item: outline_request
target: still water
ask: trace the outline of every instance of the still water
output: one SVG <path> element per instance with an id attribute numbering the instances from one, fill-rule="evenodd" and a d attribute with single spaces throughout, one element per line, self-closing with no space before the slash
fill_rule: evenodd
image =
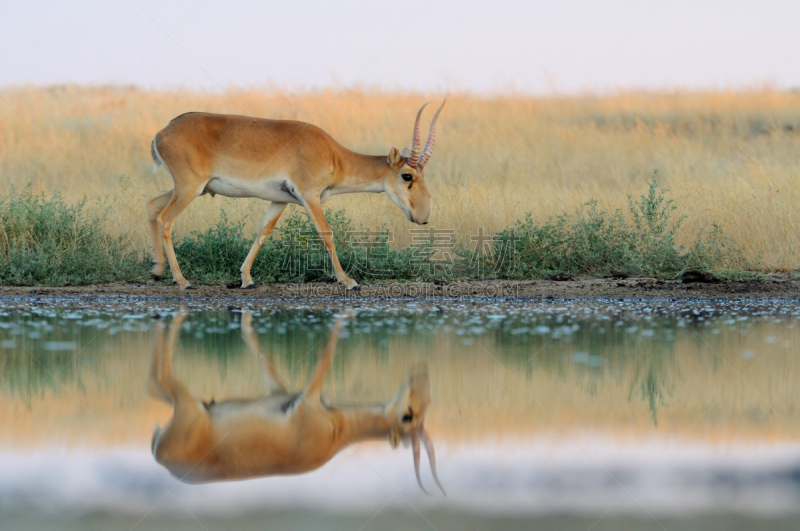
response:
<path id="1" fill-rule="evenodd" d="M 794 529 L 800 521 L 800 360 L 800 306 L 792 302 L 723 301 L 441 302 L 363 302 L 347 320 L 345 303 L 255 303 L 245 308 L 196 301 L 185 307 L 162 301 L 0 300 L 0 526 L 4 529 L 314 529 L 533 529 Z M 265 396 L 265 367 L 270 366 L 287 390 L 302 390 L 321 358 L 336 318 L 344 323 L 322 394 L 328 404 L 386 404 L 417 366 L 427 365 L 432 398 L 423 421 L 435 448 L 438 474 L 447 496 L 436 490 L 423 447 L 421 473 L 428 496 L 416 484 L 412 447 L 392 448 L 387 438 L 350 445 L 319 468 L 305 474 L 193 485 L 178 481 L 150 453 L 155 425 L 164 427 L 173 415 L 172 407 L 148 393 L 151 364 L 174 328 L 171 372 L 200 404 Z"/>

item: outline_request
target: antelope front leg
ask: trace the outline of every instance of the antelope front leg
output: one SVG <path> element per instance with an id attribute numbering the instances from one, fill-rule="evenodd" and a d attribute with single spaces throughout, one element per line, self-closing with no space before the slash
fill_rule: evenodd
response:
<path id="1" fill-rule="evenodd" d="M 344 285 L 347 290 L 355 290 L 359 289 L 358 283 L 346 275 L 338 259 L 335 248 L 333 234 L 331 229 L 325 217 L 320 203 L 318 199 L 315 197 L 311 199 L 305 199 L 304 205 L 319 234 L 323 239 L 327 251 L 331 260 L 337 280 Z"/>
<path id="2" fill-rule="evenodd" d="M 272 232 L 280 216 L 287 205 L 286 203 L 271 202 L 265 214 L 259 234 L 257 235 L 245 260 L 240 269 L 241 277 L 241 289 L 255 288 L 250 272 L 253 263 L 258 252 L 266 239 Z"/>

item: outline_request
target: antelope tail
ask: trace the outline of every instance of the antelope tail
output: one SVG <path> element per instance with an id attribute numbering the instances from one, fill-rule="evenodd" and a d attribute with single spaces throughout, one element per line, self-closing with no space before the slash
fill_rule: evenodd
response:
<path id="1" fill-rule="evenodd" d="M 154 161 L 154 165 L 152 173 L 155 174 L 160 166 L 163 164 L 163 160 L 161 158 L 156 145 L 156 141 L 157 133 L 153 138 L 151 144 L 151 155 Z"/>

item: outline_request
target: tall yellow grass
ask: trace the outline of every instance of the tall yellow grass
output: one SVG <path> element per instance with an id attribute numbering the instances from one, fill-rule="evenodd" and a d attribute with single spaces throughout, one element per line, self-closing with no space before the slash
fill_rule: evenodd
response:
<path id="1" fill-rule="evenodd" d="M 529 213 L 539 222 L 565 211 L 573 211 L 592 197 L 605 209 L 627 208 L 626 195 L 643 193 L 654 168 L 687 219 L 678 241 L 686 242 L 717 224 L 744 250 L 745 266 L 767 269 L 795 269 L 798 263 L 800 184 L 800 99 L 795 93 L 761 89 L 741 92 L 639 93 L 565 98 L 523 96 L 483 98 L 462 94 L 450 95 L 440 120 L 437 149 L 426 171 L 435 200 L 431 224 L 437 228 L 452 228 L 463 242 L 480 227 L 491 234 Z M 49 88 L 23 87 L 0 89 L 0 179 L 5 190 L 31 182 L 37 190 L 61 192 L 69 198 L 99 198 L 113 208 L 106 227 L 143 250 L 149 248 L 143 206 L 145 199 L 171 187 L 171 180 L 163 169 L 153 176 L 149 145 L 153 134 L 179 113 L 195 110 L 303 120 L 317 124 L 350 149 L 378 155 L 408 145 L 415 110 L 424 102 L 441 96 L 363 91 L 294 93 L 236 90 L 227 93 L 159 92 L 127 88 L 62 86 Z M 394 231 L 397 244 L 408 244 L 410 225 L 384 195 L 336 196 L 325 207 L 344 208 L 356 223 L 375 228 L 384 224 Z M 244 216 L 254 231 L 266 206 L 262 201 L 203 197 L 194 202 L 176 224 L 177 235 L 214 224 L 222 207 L 233 217 Z"/>

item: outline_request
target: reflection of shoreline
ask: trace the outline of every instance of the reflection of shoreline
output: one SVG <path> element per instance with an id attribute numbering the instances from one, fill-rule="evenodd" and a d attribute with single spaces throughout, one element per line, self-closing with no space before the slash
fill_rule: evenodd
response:
<path id="1" fill-rule="evenodd" d="M 536 370 L 530 376 L 496 394 L 497 389 L 509 376 L 488 359 L 463 364 L 457 376 L 435 361 L 431 362 L 435 401 L 428 416 L 430 429 L 437 437 L 462 442 L 523 437 L 545 438 L 579 434 L 588 431 L 621 441 L 681 437 L 685 440 L 725 445 L 739 441 L 772 443 L 797 440 L 798 411 L 791 410 L 796 391 L 774 382 L 795 378 L 793 370 L 786 370 L 784 361 L 750 372 L 750 382 L 733 383 L 734 372 L 718 379 L 697 368 L 699 374 L 678 380 L 666 402 L 659 407 L 659 424 L 654 426 L 648 404 L 639 398 L 629 396 L 630 384 L 609 379 L 604 382 L 588 381 L 568 367 L 563 370 L 570 378 L 554 378 L 549 370 Z M 149 445 L 153 422 L 163 425 L 170 416 L 171 409 L 148 399 L 142 382 L 123 379 L 101 389 L 68 389 L 81 403 L 74 401 L 65 393 L 46 392 L 34 399 L 29 406 L 20 400 L 4 400 L 0 405 L 0 426 L 6 426 L 0 435 L 0 448 L 37 447 L 55 441 L 70 447 L 113 447 L 119 442 L 144 447 Z M 374 400 L 409 363 L 399 356 L 386 370 L 370 362 L 360 363 L 361 374 L 371 380 L 334 378 L 331 390 L 344 401 Z M 202 399 L 233 397 L 239 388 L 257 393 L 257 385 L 243 368 L 228 367 L 229 374 L 236 370 L 237 382 L 208 377 L 217 374 L 215 362 L 192 367 L 184 363 L 181 370 L 194 374 L 193 383 L 203 390 Z M 459 385 L 471 389 L 471 394 L 459 393 L 451 378 L 459 376 Z"/>
<path id="2" fill-rule="evenodd" d="M 559 303 L 554 304 L 488 305 L 431 314 L 409 309 L 360 316 L 341 348 L 326 391 L 344 402 L 380 402 L 414 360 L 426 360 L 431 368 L 433 404 L 426 420 L 437 437 L 465 442 L 512 437 L 551 437 L 588 431 L 618 440 L 676 437 L 724 445 L 737 441 L 789 441 L 798 439 L 800 362 L 792 347 L 800 342 L 795 307 L 776 303 L 740 303 L 724 305 L 725 317 L 710 303 L 664 305 L 681 314 L 660 317 L 645 303 Z M 148 446 L 153 421 L 164 424 L 170 411 L 146 397 L 145 386 L 150 347 L 148 314 L 140 312 L 104 319 L 77 312 L 48 316 L 49 333 L 37 314 L 12 334 L 16 350 L 0 350 L 0 427 L 0 447 L 36 447 L 54 440 L 71 447 L 114 447 L 119 441 L 139 449 Z M 237 312 L 193 312 L 186 324 L 176 356 L 177 369 L 203 400 L 264 392 L 255 359 L 239 338 Z M 266 351 L 275 356 L 277 369 L 294 384 L 304 381 L 314 361 L 314 350 L 332 315 L 298 311 L 285 314 L 260 313 L 257 325 Z M 80 353 L 46 349 L 53 342 L 66 346 L 66 339 L 81 347 Z M 53 372 L 59 375 L 58 383 L 46 384 Z M 611 319 L 614 307 L 625 310 Z M 742 314 L 757 309 L 761 315 Z"/>
<path id="3" fill-rule="evenodd" d="M 746 334 L 718 335 L 724 357 L 714 354 L 703 340 L 678 336 L 663 353 L 637 358 L 635 349 L 625 351 L 582 345 L 577 339 L 554 347 L 551 353 L 539 353 L 529 372 L 520 372 L 517 383 L 508 381 L 521 362 L 505 353 L 492 337 L 478 338 L 469 347 L 448 345 L 454 338 L 435 337 L 420 355 L 431 367 L 434 401 L 427 418 L 431 432 L 442 438 L 466 442 L 488 439 L 560 436 L 588 431 L 621 441 L 684 436 L 685 440 L 726 444 L 738 441 L 771 442 L 796 440 L 800 414 L 797 407 L 800 360 L 783 343 L 795 344 L 800 328 L 786 331 L 771 323 L 761 323 Z M 0 402 L 0 448 L 36 447 L 54 440 L 66 446 L 113 447 L 118 442 L 146 448 L 154 421 L 163 426 L 172 411 L 146 396 L 149 340 L 144 333 L 96 356 L 97 363 L 73 366 L 69 379 L 32 397 L 4 396 Z M 351 343 L 335 367 L 327 390 L 344 402 L 377 401 L 404 375 L 411 360 L 406 338 L 392 338 L 379 352 L 369 345 Z M 263 387 L 255 359 L 244 353 L 221 361 L 199 350 L 183 349 L 176 361 L 188 384 L 205 400 L 260 393 Z M 311 356 L 299 362 L 279 357 L 277 371 L 291 375 L 293 382 L 301 382 L 314 360 Z M 657 397 L 658 425 L 654 425 L 646 384 L 654 373 L 662 384 Z M 605 366 L 595 369 L 575 355 L 576 351 L 590 352 L 604 360 Z M 744 350 L 770 357 L 757 363 L 740 355 Z M 785 336 L 771 351 L 764 338 Z M 738 377 L 746 371 L 746 381 Z"/>
<path id="4" fill-rule="evenodd" d="M 261 511 L 312 509 L 340 513 L 372 513 L 386 503 L 389 510 L 411 511 L 397 490 L 417 508 L 515 515 L 603 512 L 617 502 L 612 513 L 638 513 L 643 509 L 654 514 L 680 514 L 725 511 L 756 515 L 798 513 L 796 498 L 800 489 L 800 445 L 732 445 L 724 449 L 710 445 L 687 445 L 656 442 L 619 445 L 600 438 L 584 438 L 580 447 L 570 440 L 505 443 L 498 446 L 465 445 L 454 448 L 441 447 L 439 460 L 440 474 L 448 486 L 448 498 L 427 497 L 417 492 L 407 453 L 376 444 L 346 450 L 322 469 L 303 475 L 194 486 L 177 483 L 143 451 L 64 452 L 55 450 L 27 454 L 0 452 L 0 512 L 45 509 L 53 513 L 80 514 L 99 512 L 139 514 L 151 508 L 172 487 L 173 501 L 169 495 L 154 510 L 154 514 L 182 514 L 182 506 L 194 514 L 204 516 L 238 515 Z M 633 498 L 623 495 L 629 488 Z"/>

